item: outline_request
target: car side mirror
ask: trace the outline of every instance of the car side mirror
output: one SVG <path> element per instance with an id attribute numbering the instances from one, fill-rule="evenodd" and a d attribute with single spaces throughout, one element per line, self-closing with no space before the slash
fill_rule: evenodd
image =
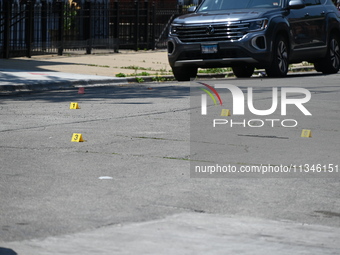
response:
<path id="1" fill-rule="evenodd" d="M 187 11 L 189 12 L 187 13 L 192 13 L 196 11 L 197 6 L 190 6 Z"/>
<path id="2" fill-rule="evenodd" d="M 303 0 L 293 0 L 289 1 L 288 5 L 288 9 L 300 9 L 305 7 L 305 4 Z"/>

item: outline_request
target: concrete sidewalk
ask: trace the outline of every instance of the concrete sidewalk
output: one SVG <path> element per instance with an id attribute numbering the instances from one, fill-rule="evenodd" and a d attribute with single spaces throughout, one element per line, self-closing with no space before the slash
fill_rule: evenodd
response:
<path id="1" fill-rule="evenodd" d="M 227 254 L 248 255 L 262 255 L 266 254 L 285 255 L 300 255 L 305 254 L 322 255 L 339 254 L 340 246 L 339 242 L 340 234 L 340 229 L 325 226 L 309 225 L 292 222 L 276 221 L 254 218 L 217 215 L 201 213 L 185 213 L 173 215 L 162 219 L 146 222 L 114 225 L 101 228 L 91 231 L 43 239 L 27 240 L 20 242 L 0 242 L 0 255 L 58 255 L 79 254 L 86 255 L 101 254 L 105 255 L 110 254 L 128 255 L 144 254 L 171 255 L 178 254 L 182 255 L 189 254 L 206 254 L 223 255 Z"/>
<path id="2" fill-rule="evenodd" d="M 120 84 L 155 81 L 160 80 L 174 80 L 170 66 L 168 62 L 166 50 L 144 51 L 121 50 L 119 53 L 105 54 L 94 54 L 90 55 L 82 54 L 64 54 L 63 56 L 51 55 L 34 56 L 29 58 L 0 59 L 0 91 L 41 90 L 49 90 L 67 88 L 97 84 Z M 314 66 L 304 66 L 300 64 L 292 66 L 295 72 L 306 71 L 312 71 Z M 214 77 L 222 78 L 226 74 L 205 74 L 200 73 L 197 77 Z M 261 71 L 257 71 L 261 76 Z M 231 71 L 228 75 L 232 74 Z"/>
<path id="3" fill-rule="evenodd" d="M 81 54 L 64 54 L 63 56 L 51 55 L 35 56 L 28 58 L 0 59 L 0 91 L 32 90 L 53 89 L 67 88 L 77 86 L 84 86 L 94 84 L 125 84 L 129 82 L 151 81 L 153 77 L 161 76 L 171 78 L 171 69 L 168 63 L 166 50 L 158 50 L 156 51 L 120 51 L 120 53 L 108 54 L 95 54 L 89 55 Z M 141 77 L 138 81 L 136 76 Z"/>

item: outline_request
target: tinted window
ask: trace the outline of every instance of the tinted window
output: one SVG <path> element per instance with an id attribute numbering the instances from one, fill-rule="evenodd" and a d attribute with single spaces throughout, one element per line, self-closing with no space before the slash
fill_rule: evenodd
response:
<path id="1" fill-rule="evenodd" d="M 316 5 L 320 4 L 320 0 L 304 0 L 304 1 L 306 5 L 307 6 Z"/>
<path id="2" fill-rule="evenodd" d="M 281 1 L 283 0 L 241 0 L 243 1 L 237 0 L 207 0 L 203 2 L 198 11 L 199 12 L 213 11 L 222 10 L 236 9 L 257 8 L 276 8 L 281 6 Z"/>

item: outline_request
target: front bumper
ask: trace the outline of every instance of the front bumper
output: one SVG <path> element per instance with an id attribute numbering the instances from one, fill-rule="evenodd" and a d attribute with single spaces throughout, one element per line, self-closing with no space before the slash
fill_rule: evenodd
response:
<path id="1" fill-rule="evenodd" d="M 242 39 L 235 41 L 203 42 L 205 43 L 183 43 L 176 37 L 169 37 L 168 44 L 168 58 L 170 66 L 175 67 L 192 66 L 204 68 L 223 67 L 228 67 L 240 64 L 250 64 L 256 67 L 264 67 L 271 62 L 270 43 L 267 38 L 263 33 L 246 34 Z M 218 52 L 214 53 L 202 53 L 202 45 L 217 45 Z"/>

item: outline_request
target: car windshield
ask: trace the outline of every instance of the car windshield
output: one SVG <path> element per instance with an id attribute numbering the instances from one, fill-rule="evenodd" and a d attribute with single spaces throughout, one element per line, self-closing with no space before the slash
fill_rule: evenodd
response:
<path id="1" fill-rule="evenodd" d="M 281 6 L 281 4 L 282 0 L 207 0 L 202 3 L 203 4 L 199 7 L 198 12 L 217 11 L 222 10 L 239 9 L 260 8 L 277 8 Z"/>

